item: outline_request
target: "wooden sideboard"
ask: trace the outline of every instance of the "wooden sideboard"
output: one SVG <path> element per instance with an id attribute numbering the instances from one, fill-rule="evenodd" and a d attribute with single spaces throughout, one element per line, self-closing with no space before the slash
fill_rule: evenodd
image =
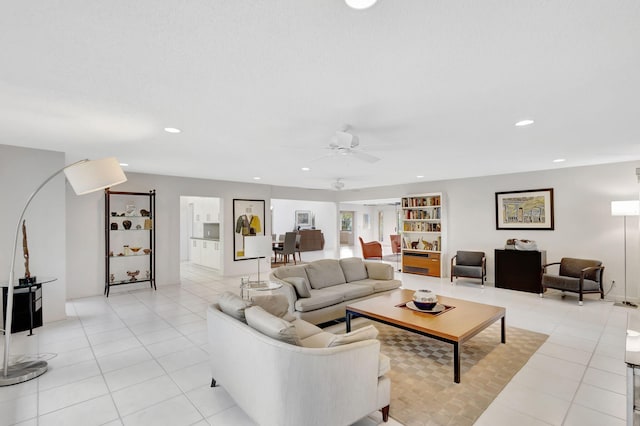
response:
<path id="1" fill-rule="evenodd" d="M 495 287 L 535 293 L 541 293 L 541 273 L 542 265 L 546 263 L 546 251 L 535 251 L 509 250 L 495 249 Z"/>
<path id="2" fill-rule="evenodd" d="M 309 251 L 323 250 L 325 242 L 324 237 L 321 230 L 306 229 L 304 230 L 300 230 L 297 232 L 301 235 L 300 244 L 300 252 Z"/>

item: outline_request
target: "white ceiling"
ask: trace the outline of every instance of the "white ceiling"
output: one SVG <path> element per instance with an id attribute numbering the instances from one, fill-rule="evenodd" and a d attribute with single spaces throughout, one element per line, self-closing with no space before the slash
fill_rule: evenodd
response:
<path id="1" fill-rule="evenodd" d="M 502 0 L 381 0 L 370 10 L 358 11 L 347 8 L 342 0 L 252 0 L 128 1 L 36 0 L 3 2 L 0 14 L 0 143 L 67 152 L 69 160 L 114 156 L 129 164 L 127 171 L 251 182 L 258 175 L 264 184 L 329 189 L 336 178 L 343 178 L 346 189 L 371 187 L 427 180 L 486 175 L 640 159 L 640 2 L 636 0 L 530 0 L 524 1 Z M 333 134 L 347 122 L 360 138 L 361 149 L 382 159 L 373 165 L 344 155 L 322 158 Z M 515 128 L 515 121 L 533 117 L 534 126 Z M 162 130 L 169 126 L 184 130 L 175 136 Z M 567 158 L 565 163 L 552 163 L 555 158 Z"/>

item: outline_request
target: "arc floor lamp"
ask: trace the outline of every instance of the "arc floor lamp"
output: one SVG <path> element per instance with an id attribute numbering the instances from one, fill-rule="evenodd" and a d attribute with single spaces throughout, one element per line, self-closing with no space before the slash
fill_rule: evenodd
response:
<path id="1" fill-rule="evenodd" d="M 21 383 L 39 376 L 47 371 L 47 362 L 42 360 L 19 362 L 9 366 L 13 305 L 14 283 L 15 273 L 14 269 L 19 235 L 23 218 L 28 207 L 35 196 L 46 184 L 59 174 L 64 171 L 67 179 L 77 195 L 82 195 L 116 185 L 125 182 L 127 179 L 116 158 L 112 157 L 98 160 L 90 160 L 86 159 L 73 163 L 58 170 L 46 179 L 29 197 L 18 219 L 13 245 L 7 295 L 7 302 L 5 314 L 5 332 L 4 361 L 0 376 L 0 386 L 6 386 Z"/>
<path id="2" fill-rule="evenodd" d="M 624 301 L 615 303 L 615 305 L 624 307 L 637 308 L 637 304 L 627 301 L 627 240 L 626 236 L 627 232 L 626 221 L 627 216 L 640 216 L 640 200 L 631 200 L 627 201 L 611 201 L 611 216 L 623 216 L 624 238 Z"/>

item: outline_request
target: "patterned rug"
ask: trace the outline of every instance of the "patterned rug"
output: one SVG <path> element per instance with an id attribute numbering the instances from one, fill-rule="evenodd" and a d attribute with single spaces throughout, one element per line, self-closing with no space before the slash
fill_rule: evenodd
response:
<path id="1" fill-rule="evenodd" d="M 391 370 L 388 374 L 391 380 L 391 395 L 390 416 L 406 426 L 421 425 L 436 426 L 453 425 L 457 426 L 472 425 L 512 378 L 549 336 L 513 327 L 507 327 L 506 344 L 500 344 L 500 321 L 494 324 L 461 346 L 461 384 L 453 383 L 453 345 L 371 321 L 380 332 L 381 351 L 391 358 Z M 368 323 L 363 321 L 354 329 Z"/>

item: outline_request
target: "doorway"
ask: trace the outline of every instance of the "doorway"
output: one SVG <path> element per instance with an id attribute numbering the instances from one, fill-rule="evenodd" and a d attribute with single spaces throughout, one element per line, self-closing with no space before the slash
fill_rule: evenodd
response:
<path id="1" fill-rule="evenodd" d="M 340 245 L 346 245 L 350 246 L 354 245 L 354 233 L 353 231 L 355 227 L 354 219 L 355 219 L 355 211 L 340 211 Z"/>
<path id="2" fill-rule="evenodd" d="M 181 269 L 181 283 L 190 280 L 192 276 L 183 276 L 183 271 L 199 270 L 205 273 L 210 272 L 218 276 L 223 273 L 223 235 L 222 231 L 223 227 L 221 219 L 221 199 L 216 197 L 206 197 L 180 196 L 180 253 L 181 265 L 189 266 Z"/>

